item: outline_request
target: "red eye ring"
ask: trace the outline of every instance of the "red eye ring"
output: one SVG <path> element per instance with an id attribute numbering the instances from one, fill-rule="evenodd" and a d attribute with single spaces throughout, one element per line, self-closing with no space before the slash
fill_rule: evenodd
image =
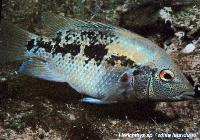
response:
<path id="1" fill-rule="evenodd" d="M 160 79 L 162 79 L 164 81 L 171 81 L 174 77 L 175 76 L 173 72 L 167 69 L 165 69 L 161 71 L 159 75 Z"/>

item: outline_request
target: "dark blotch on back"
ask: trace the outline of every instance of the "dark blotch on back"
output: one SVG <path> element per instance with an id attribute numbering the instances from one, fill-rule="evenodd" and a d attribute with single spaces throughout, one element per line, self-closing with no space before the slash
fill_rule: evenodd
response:
<path id="1" fill-rule="evenodd" d="M 136 75 L 138 75 L 142 72 L 138 69 L 137 69 L 134 71 L 133 72 L 134 77 Z"/>
<path id="2" fill-rule="evenodd" d="M 29 51 L 34 47 L 36 46 L 34 44 L 35 40 L 36 39 L 32 39 L 29 41 L 28 42 L 26 46 L 28 51 Z"/>
<path id="3" fill-rule="evenodd" d="M 34 45 L 35 41 L 35 39 L 31 39 L 30 42 L 29 40 L 26 46 L 28 51 L 30 51 L 32 48 L 37 47 L 34 51 L 35 52 L 40 48 L 44 48 L 46 52 L 49 52 L 50 53 L 53 46 L 51 45 L 51 41 L 47 42 L 44 41 L 43 38 L 40 38 L 40 39 L 36 41 L 36 45 Z"/>
<path id="4" fill-rule="evenodd" d="M 43 41 L 43 39 L 42 37 L 39 41 L 38 39 L 36 46 L 38 46 L 38 48 L 44 48 L 46 52 L 49 52 L 50 53 L 52 48 L 51 41 L 47 42 Z"/>
<path id="5" fill-rule="evenodd" d="M 89 60 L 93 59 L 94 58 L 97 63 L 97 65 L 99 65 L 103 59 L 103 58 L 107 53 L 108 51 L 105 47 L 107 46 L 102 44 L 99 44 L 95 45 L 85 46 L 84 52 L 85 56 L 89 58 Z M 87 60 L 86 63 L 88 62 Z"/>
<path id="6" fill-rule="evenodd" d="M 126 66 L 130 67 L 134 67 L 135 62 L 134 61 L 130 59 L 125 56 L 117 56 L 113 55 L 108 59 L 106 59 L 107 63 L 112 65 L 113 67 L 116 63 L 116 62 L 120 61 L 121 66 L 123 66 L 128 67 Z"/>
<path id="7" fill-rule="evenodd" d="M 84 51 L 84 55 L 89 59 L 85 62 L 87 63 L 92 59 L 94 59 L 95 60 L 97 65 L 101 65 L 100 64 L 104 57 L 108 53 L 108 49 L 106 49 L 106 46 L 112 43 L 114 43 L 112 42 L 118 38 L 111 32 L 103 31 L 82 31 L 80 35 L 81 38 L 83 42 L 84 40 L 84 38 L 89 38 L 89 45 L 86 45 Z"/>
<path id="8" fill-rule="evenodd" d="M 93 31 L 82 31 L 80 35 L 82 41 L 84 41 L 84 37 L 85 37 L 89 38 L 89 42 L 91 45 L 97 42 L 98 42 L 96 33 Z"/>
<path id="9" fill-rule="evenodd" d="M 61 42 L 62 32 L 58 32 L 55 38 L 53 38 L 53 41 L 57 43 L 55 44 L 59 44 Z"/>
<path id="10" fill-rule="evenodd" d="M 54 47 L 60 46 L 58 45 L 61 41 L 61 39 L 62 33 L 60 32 L 58 33 L 57 33 L 56 37 L 52 39 L 52 41 L 46 41 L 45 42 L 43 38 L 38 38 L 37 40 L 33 39 L 27 42 L 29 43 L 25 46 L 28 48 L 26 49 L 30 51 L 33 47 L 38 47 L 34 50 L 34 54 L 39 48 L 44 48 L 46 52 L 50 53 L 53 47 L 52 42 L 53 41 L 54 42 L 56 42 Z M 34 44 L 36 40 L 36 44 L 34 46 Z"/>
<path id="11" fill-rule="evenodd" d="M 56 42 L 55 47 L 55 52 L 54 50 L 53 55 L 59 53 L 63 54 L 61 55 L 63 56 L 68 53 L 69 53 L 73 56 L 76 56 L 80 51 L 80 44 L 78 44 L 75 40 L 73 43 L 69 44 L 67 42 L 72 38 L 69 36 L 71 33 L 70 29 L 69 31 L 66 31 L 66 37 L 65 35 L 66 44 L 61 44 L 63 45 L 62 48 L 59 44 L 61 41 L 62 34 L 61 32 L 57 33 L 57 35 L 54 40 Z M 73 37 L 75 37 L 75 34 L 73 34 Z"/>
<path id="12" fill-rule="evenodd" d="M 72 38 L 70 37 L 69 36 L 71 31 L 69 29 L 68 31 L 67 29 L 65 38 L 66 42 L 70 40 Z"/>
<path id="13" fill-rule="evenodd" d="M 52 53 L 54 54 L 61 53 L 64 57 L 65 54 L 69 53 L 73 56 L 76 56 L 80 51 L 80 45 L 74 44 L 64 44 L 63 47 L 57 46 L 54 52 Z"/>

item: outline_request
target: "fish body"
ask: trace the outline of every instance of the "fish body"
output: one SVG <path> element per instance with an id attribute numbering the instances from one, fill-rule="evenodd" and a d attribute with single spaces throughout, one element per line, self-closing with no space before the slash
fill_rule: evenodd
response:
<path id="1" fill-rule="evenodd" d="M 192 87 L 180 71 L 176 68 L 166 52 L 149 40 L 127 30 L 105 24 L 92 22 L 86 22 L 78 20 L 68 19 L 61 17 L 52 16 L 52 17 L 44 16 L 47 20 L 48 26 L 51 35 L 43 37 L 23 31 L 23 37 L 15 42 L 21 41 L 21 56 L 24 56 L 27 60 L 21 65 L 19 70 L 21 73 L 48 80 L 68 83 L 69 85 L 80 93 L 86 94 L 91 97 L 82 99 L 83 102 L 96 103 L 113 103 L 120 102 L 149 100 L 182 100 L 183 96 L 188 99 L 190 95 L 193 95 Z M 5 35 L 3 38 L 3 46 L 5 46 L 6 38 L 10 37 Z M 5 29 L 4 33 L 9 34 Z M 7 49 L 1 49 L 5 52 Z M 18 32 L 22 33 L 19 29 Z M 18 44 L 14 43 L 13 46 Z M 61 24 L 55 24 L 59 22 Z"/>

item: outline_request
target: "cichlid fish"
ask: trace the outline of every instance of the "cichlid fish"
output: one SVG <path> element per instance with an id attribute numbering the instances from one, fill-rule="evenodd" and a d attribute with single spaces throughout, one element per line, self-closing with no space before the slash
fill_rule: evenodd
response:
<path id="1" fill-rule="evenodd" d="M 19 72 L 35 77 L 48 80 L 67 83 L 78 92 L 90 96 L 80 100 L 83 102 L 102 104 L 122 102 L 133 102 L 150 100 L 155 101 L 175 101 L 193 99 L 194 92 L 192 87 L 182 73 L 177 69 L 172 61 L 165 51 L 149 40 L 127 30 L 113 26 L 95 22 L 86 22 L 49 14 L 45 14 L 42 18 L 46 37 L 36 35 L 23 30 L 2 20 L 1 28 L 0 64 L 15 60 L 25 60 L 19 68 Z"/>

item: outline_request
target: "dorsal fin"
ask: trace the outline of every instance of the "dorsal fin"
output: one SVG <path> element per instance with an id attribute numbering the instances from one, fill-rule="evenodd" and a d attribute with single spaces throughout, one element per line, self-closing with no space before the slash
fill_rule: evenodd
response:
<path id="1" fill-rule="evenodd" d="M 102 23 L 98 22 L 88 21 L 84 21 L 76 19 L 74 19 L 51 13 L 46 12 L 42 14 L 42 21 L 43 31 L 43 35 L 47 37 L 54 37 L 56 34 L 57 33 L 63 30 L 71 30 L 69 29 L 76 30 L 96 30 L 107 32 L 115 32 L 116 34 L 132 38 L 137 38 L 138 40 L 150 42 L 146 39 L 137 34 L 131 32 L 125 29 L 107 24 Z"/>
<path id="2" fill-rule="evenodd" d="M 56 15 L 52 13 L 43 13 L 42 16 L 42 26 L 44 33 L 42 34 L 48 37 L 54 36 L 55 34 L 61 30 L 66 29 L 87 29 L 92 30 L 90 29 L 106 30 L 110 30 L 115 28 L 111 25 L 107 25 L 102 23 L 89 21 L 89 22 L 84 21 L 76 19 L 74 19 L 66 17 L 60 15 Z"/>
<path id="3" fill-rule="evenodd" d="M 86 24 L 86 22 L 78 20 L 70 19 L 72 18 L 67 18 L 63 16 L 59 15 L 56 15 L 52 13 L 50 13 L 46 12 L 42 14 L 42 24 L 44 32 L 44 35 L 49 36 L 56 35 L 54 34 L 60 30 L 70 28 L 75 28 L 77 25 L 82 24 Z"/>

